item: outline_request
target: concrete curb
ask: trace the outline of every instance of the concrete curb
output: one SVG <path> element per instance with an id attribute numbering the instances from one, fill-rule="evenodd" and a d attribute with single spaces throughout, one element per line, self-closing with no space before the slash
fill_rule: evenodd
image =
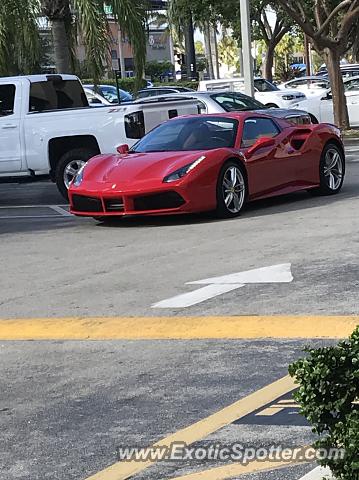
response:
<path id="1" fill-rule="evenodd" d="M 306 475 L 301 478 L 300 480 L 321 480 L 325 479 L 326 480 L 335 480 L 329 468 L 317 467 Z"/>

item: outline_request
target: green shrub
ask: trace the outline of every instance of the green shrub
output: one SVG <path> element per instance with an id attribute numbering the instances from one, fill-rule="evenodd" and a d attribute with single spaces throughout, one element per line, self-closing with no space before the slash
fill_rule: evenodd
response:
<path id="1" fill-rule="evenodd" d="M 125 78 L 119 80 L 119 88 L 123 90 L 127 91 L 131 93 L 136 93 L 138 89 L 136 87 L 136 82 L 135 78 Z M 102 79 L 98 81 L 98 84 L 111 85 L 116 86 L 116 80 L 114 79 Z M 81 80 L 83 84 L 92 84 L 94 83 L 92 79 L 83 79 Z M 141 83 L 140 88 L 145 88 L 146 86 L 146 80 L 142 80 Z"/>
<path id="2" fill-rule="evenodd" d="M 159 86 L 157 87 L 166 86 L 174 87 L 179 86 L 194 89 L 192 90 L 197 90 L 198 88 L 199 82 L 197 81 L 190 81 L 186 80 L 188 81 L 182 81 L 162 82 L 154 82 L 154 86 Z"/>
<path id="3" fill-rule="evenodd" d="M 359 329 L 358 327 L 349 339 L 341 342 L 336 346 L 315 349 L 307 348 L 307 357 L 299 360 L 289 367 L 289 374 L 295 377 L 300 387 L 295 397 L 301 407 L 301 413 L 306 417 L 313 428 L 313 432 L 319 435 L 319 439 L 313 446 L 317 449 L 330 449 L 335 448 L 344 449 L 344 458 L 331 458 L 318 461 L 321 465 L 330 467 L 336 478 L 343 480 L 359 480 L 359 405 L 354 403 L 359 397 Z"/>
<path id="4" fill-rule="evenodd" d="M 158 61 L 150 61 L 152 62 L 147 62 L 145 66 L 145 74 L 151 77 L 151 79 L 159 79 L 161 75 L 163 75 L 168 72 L 173 72 L 174 70 L 174 66 L 171 62 L 167 61 L 160 62 Z"/>

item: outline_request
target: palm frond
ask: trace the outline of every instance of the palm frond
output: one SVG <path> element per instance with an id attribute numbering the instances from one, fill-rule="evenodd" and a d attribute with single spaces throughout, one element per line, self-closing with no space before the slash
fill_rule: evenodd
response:
<path id="1" fill-rule="evenodd" d="M 109 62 L 110 33 L 107 18 L 104 9 L 104 5 L 102 1 L 98 0 L 74 0 L 74 6 L 77 17 L 78 17 L 79 27 L 85 47 L 87 61 L 95 83 L 100 78 L 104 68 Z"/>
<path id="2" fill-rule="evenodd" d="M 0 3 L 0 75 L 7 75 L 23 73 L 31 73 L 38 61 L 40 56 L 40 44 L 37 21 L 40 12 L 38 0 L 27 0 L 24 2 L 21 0 L 2 0 Z"/>

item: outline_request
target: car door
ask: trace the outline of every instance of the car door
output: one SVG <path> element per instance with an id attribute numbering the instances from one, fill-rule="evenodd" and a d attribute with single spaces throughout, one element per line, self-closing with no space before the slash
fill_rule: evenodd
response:
<path id="1" fill-rule="evenodd" d="M 359 125 L 359 77 L 357 77 L 345 82 L 345 95 L 347 100 L 347 104 L 349 117 L 350 125 L 355 127 Z"/>
<path id="2" fill-rule="evenodd" d="M 250 196 L 255 197 L 269 195 L 287 187 L 296 180 L 297 172 L 296 167 L 299 155 L 295 155 L 290 145 L 287 141 L 288 135 L 288 129 L 282 130 L 273 119 L 260 117 L 252 117 L 245 120 L 242 129 L 241 148 L 247 160 L 246 162 L 248 171 L 249 185 Z M 258 139 L 265 137 L 273 138 L 274 141 L 273 145 L 258 149 L 252 154 L 250 149 Z"/>
<path id="3" fill-rule="evenodd" d="M 330 90 L 329 92 L 318 97 L 319 105 L 319 113 L 318 117 L 319 122 L 324 123 L 334 123 L 334 118 L 333 101 L 332 96 Z"/>
<path id="4" fill-rule="evenodd" d="M 21 162 L 22 154 L 20 140 L 21 97 L 17 90 L 21 86 L 16 82 L 9 83 L 0 83 L 0 173 L 17 172 L 21 170 Z"/>

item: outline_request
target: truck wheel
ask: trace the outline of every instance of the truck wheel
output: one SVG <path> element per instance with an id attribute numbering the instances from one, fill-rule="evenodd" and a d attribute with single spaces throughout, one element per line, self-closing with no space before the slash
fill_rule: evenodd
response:
<path id="1" fill-rule="evenodd" d="M 89 159 L 98 153 L 86 148 L 78 148 L 69 151 L 64 154 L 60 159 L 57 164 L 56 169 L 56 182 L 58 189 L 65 199 L 68 199 L 68 195 L 67 191 L 71 182 L 76 175 L 78 171 Z"/>

